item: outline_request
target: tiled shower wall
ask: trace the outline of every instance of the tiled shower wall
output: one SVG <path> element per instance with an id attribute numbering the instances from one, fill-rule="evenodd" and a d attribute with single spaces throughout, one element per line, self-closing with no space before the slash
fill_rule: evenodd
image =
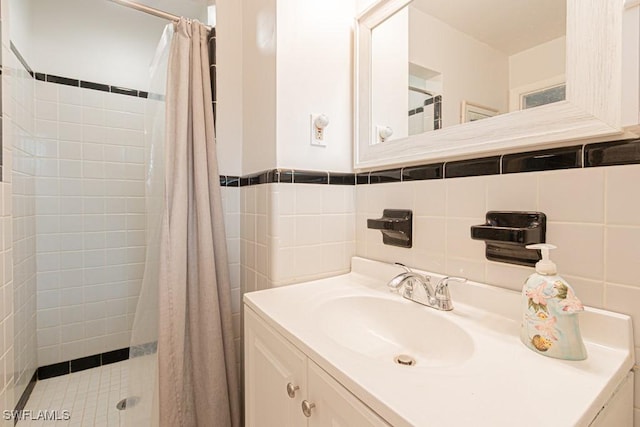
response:
<path id="1" fill-rule="evenodd" d="M 5 229 L 5 237 L 13 240 L 13 296 L 5 294 L 3 299 L 6 310 L 10 310 L 13 300 L 13 348 L 14 354 L 13 379 L 15 387 L 14 394 L 14 403 L 18 400 L 31 379 L 37 366 L 36 319 L 36 239 L 35 158 L 37 146 L 33 136 L 34 130 L 34 81 L 12 52 L 6 50 L 4 58 L 8 57 L 9 67 L 5 67 L 3 75 L 7 90 L 2 91 L 5 95 L 5 115 L 4 126 L 10 133 L 9 138 L 4 140 L 5 145 L 8 141 L 12 147 L 12 168 L 7 170 L 11 175 L 11 193 L 12 217 L 9 223 L 12 233 Z M 9 409 L 13 406 L 4 406 Z"/>
<path id="2" fill-rule="evenodd" d="M 36 171 L 37 256 L 38 284 L 38 365 L 43 366 L 129 346 L 130 334 L 144 267 L 145 253 L 145 222 L 144 115 L 145 99 L 136 97 L 46 82 L 37 80 L 35 98 L 37 148 Z"/>
<path id="3" fill-rule="evenodd" d="M 640 363 L 640 282 L 637 265 L 640 258 L 640 193 L 636 188 L 640 178 L 640 165 L 620 166 L 407 182 L 356 186 L 357 214 L 357 255 L 387 262 L 401 262 L 414 267 L 445 274 L 460 276 L 506 288 L 520 291 L 525 279 L 534 269 L 487 261 L 484 255 L 485 243 L 470 239 L 470 226 L 484 223 L 486 212 L 492 210 L 542 211 L 547 215 L 547 241 L 558 246 L 551 254 L 561 274 L 571 283 L 584 304 L 632 315 L 634 322 L 636 363 Z M 412 209 L 414 213 L 414 245 L 412 250 L 383 245 L 380 231 L 366 229 L 366 218 L 380 217 L 383 208 Z M 636 375 L 635 412 L 636 424 L 640 423 L 640 375 Z"/>
<path id="4" fill-rule="evenodd" d="M 350 270 L 350 260 L 355 251 L 355 186 L 273 183 L 269 184 L 241 187 L 241 240 L 240 245 L 243 292 L 248 292 L 345 273 Z"/>
<path id="5" fill-rule="evenodd" d="M 8 0 L 1 0 L 2 31 L 2 140 L 3 176 L 0 185 L 0 347 L 0 403 L 3 409 L 12 409 L 22 394 L 37 368 L 36 352 L 35 259 L 35 184 L 34 180 L 35 168 L 34 160 L 35 148 L 33 135 L 34 123 L 33 80 L 11 49 L 8 28 Z M 13 426 L 13 421 L 1 420 L 2 425 Z"/>

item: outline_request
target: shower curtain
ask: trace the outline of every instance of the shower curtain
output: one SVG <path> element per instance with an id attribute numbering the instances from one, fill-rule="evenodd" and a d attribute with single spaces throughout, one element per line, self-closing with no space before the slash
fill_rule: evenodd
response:
<path id="1" fill-rule="evenodd" d="M 164 135 L 148 149 L 148 219 L 149 223 L 147 262 L 132 335 L 130 384 L 130 395 L 135 403 L 132 413 L 127 415 L 127 425 L 143 425 L 140 414 L 151 413 L 146 425 L 175 426 L 240 426 L 240 402 L 232 330 L 228 266 L 216 154 L 207 44 L 207 30 L 201 23 L 181 19 L 173 28 L 168 57 L 168 71 L 165 102 L 157 96 L 165 115 Z M 166 50 L 159 49 L 158 59 L 166 56 Z M 163 132 L 156 129 L 154 139 Z M 134 385 L 139 379 L 145 386 Z M 155 354 L 154 338 L 158 340 Z M 165 147 L 160 154 L 157 146 Z"/>
<path id="2" fill-rule="evenodd" d="M 166 160 L 166 209 L 163 221 L 160 247 L 159 302 L 160 314 L 158 347 L 160 426 L 239 426 L 239 394 L 231 320 L 230 283 L 215 144 L 206 29 L 202 24 L 181 19 L 177 25 L 170 52 L 167 91 Z"/>

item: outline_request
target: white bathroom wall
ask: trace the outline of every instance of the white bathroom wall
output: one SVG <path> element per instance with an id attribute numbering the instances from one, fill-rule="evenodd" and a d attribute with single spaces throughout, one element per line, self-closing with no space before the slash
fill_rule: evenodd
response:
<path id="1" fill-rule="evenodd" d="M 144 269 L 146 220 L 145 215 L 144 122 L 145 99 L 136 97 L 36 81 L 36 126 L 37 144 L 36 185 L 38 288 L 38 364 L 42 366 L 127 347 Z"/>
<path id="2" fill-rule="evenodd" d="M 348 172 L 352 169 L 352 82 L 353 66 L 352 59 L 355 0 L 277 0 L 277 53 L 276 57 L 277 113 L 277 167 L 286 168 Z M 326 147 L 310 146 L 311 126 L 310 113 L 324 113 L 329 117 L 330 123 L 325 132 Z M 245 63 L 245 72 L 258 73 L 263 72 Z M 256 98 L 245 86 L 245 107 L 248 97 Z M 245 115 L 245 119 L 253 120 Z"/>
<path id="3" fill-rule="evenodd" d="M 640 194 L 628 186 L 640 181 L 640 165 L 555 171 L 356 186 L 357 210 L 357 255 L 389 262 L 400 262 L 430 271 L 464 277 L 519 291 L 532 268 L 487 261 L 484 256 L 485 242 L 470 239 L 470 226 L 484 223 L 485 212 L 492 210 L 543 211 L 547 216 L 547 242 L 558 245 L 558 249 L 552 252 L 552 258 L 558 265 L 559 273 L 565 277 L 585 304 L 629 314 L 633 317 L 637 360 L 640 361 L 640 284 L 637 273 L 637 261 L 640 256 Z M 414 248 L 406 249 L 383 245 L 380 231 L 366 229 L 366 219 L 379 216 L 384 208 L 412 209 L 414 213 Z M 635 408 L 640 409 L 640 394 L 636 393 Z M 640 380 L 636 379 L 636 390 L 640 390 Z"/>
<path id="4" fill-rule="evenodd" d="M 566 61 L 566 37 L 563 36 L 513 55 L 509 56 L 509 83 L 510 89 L 513 89 L 533 84 L 560 76 L 564 76 L 566 69 L 565 65 Z"/>
<path id="5" fill-rule="evenodd" d="M 26 58 L 33 69 L 40 72 L 94 82 L 145 90 L 148 86 L 149 67 L 164 27 L 168 21 L 103 0 L 19 0 L 23 2 L 31 2 L 31 25 L 27 28 L 32 38 L 31 52 Z M 180 6 L 176 13 L 204 20 L 207 12 L 200 4 L 193 2 L 172 2 Z"/>
<path id="6" fill-rule="evenodd" d="M 10 39 L 18 49 L 23 57 L 31 57 L 32 37 L 29 24 L 32 11 L 32 2 L 29 0 L 8 0 L 5 9 L 8 13 L 3 15 L 2 23 L 3 25 L 3 35 L 8 36 L 3 38 L 3 43 L 5 40 L 8 47 Z"/>
<path id="7" fill-rule="evenodd" d="M 218 20 L 216 26 L 217 100 L 216 113 L 217 117 L 216 130 L 217 151 L 220 174 L 238 176 L 242 175 L 243 135 L 243 96 L 242 55 L 243 37 L 242 14 L 242 2 L 235 0 L 217 0 L 216 5 Z"/>
<path id="8" fill-rule="evenodd" d="M 242 173 L 246 174 L 269 169 L 276 167 L 276 12 L 276 0 L 243 0 L 242 5 L 242 21 L 235 24 L 242 27 L 242 110 L 243 141 L 242 146 Z"/>
<path id="9" fill-rule="evenodd" d="M 267 1 L 245 0 L 242 5 L 243 77 L 242 100 L 243 116 L 242 173 L 247 174 L 274 168 L 286 168 L 341 171 L 350 171 L 352 166 L 351 153 L 352 129 L 352 35 L 355 0 L 333 0 L 321 2 L 306 0 L 271 0 Z M 311 146 L 311 113 L 326 114 L 331 121 L 325 133 L 326 147 Z"/>
<path id="10" fill-rule="evenodd" d="M 463 100 L 498 110 L 503 113 L 508 112 L 509 68 L 508 56 L 486 44 L 481 42 L 426 14 L 413 7 L 409 16 L 409 58 L 411 62 L 428 69 L 436 71 L 442 74 L 443 90 L 442 106 L 443 128 L 460 123 L 460 108 Z M 426 40 L 429 48 L 425 49 Z"/>

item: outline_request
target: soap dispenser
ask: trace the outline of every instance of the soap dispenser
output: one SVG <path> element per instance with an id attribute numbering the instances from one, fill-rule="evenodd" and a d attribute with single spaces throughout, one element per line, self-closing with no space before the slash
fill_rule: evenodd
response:
<path id="1" fill-rule="evenodd" d="M 575 295 L 570 285 L 561 277 L 557 273 L 556 265 L 549 259 L 549 250 L 557 248 L 553 245 L 547 244 L 526 245 L 527 249 L 541 250 L 542 258 L 535 266 L 536 272 L 527 279 L 522 292 L 522 303 L 523 315 L 521 327 L 521 340 L 525 345 L 536 353 L 555 358 L 569 360 L 583 360 L 587 358 L 587 353 L 580 333 L 578 313 L 584 310 L 582 303 Z"/>

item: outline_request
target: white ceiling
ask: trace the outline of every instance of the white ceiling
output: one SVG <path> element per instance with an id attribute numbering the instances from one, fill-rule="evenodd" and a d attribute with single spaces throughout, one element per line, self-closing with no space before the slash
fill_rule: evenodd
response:
<path id="1" fill-rule="evenodd" d="M 566 31 L 566 0 L 414 0 L 410 5 L 485 43 L 509 55 L 519 52 L 564 35 Z"/>

